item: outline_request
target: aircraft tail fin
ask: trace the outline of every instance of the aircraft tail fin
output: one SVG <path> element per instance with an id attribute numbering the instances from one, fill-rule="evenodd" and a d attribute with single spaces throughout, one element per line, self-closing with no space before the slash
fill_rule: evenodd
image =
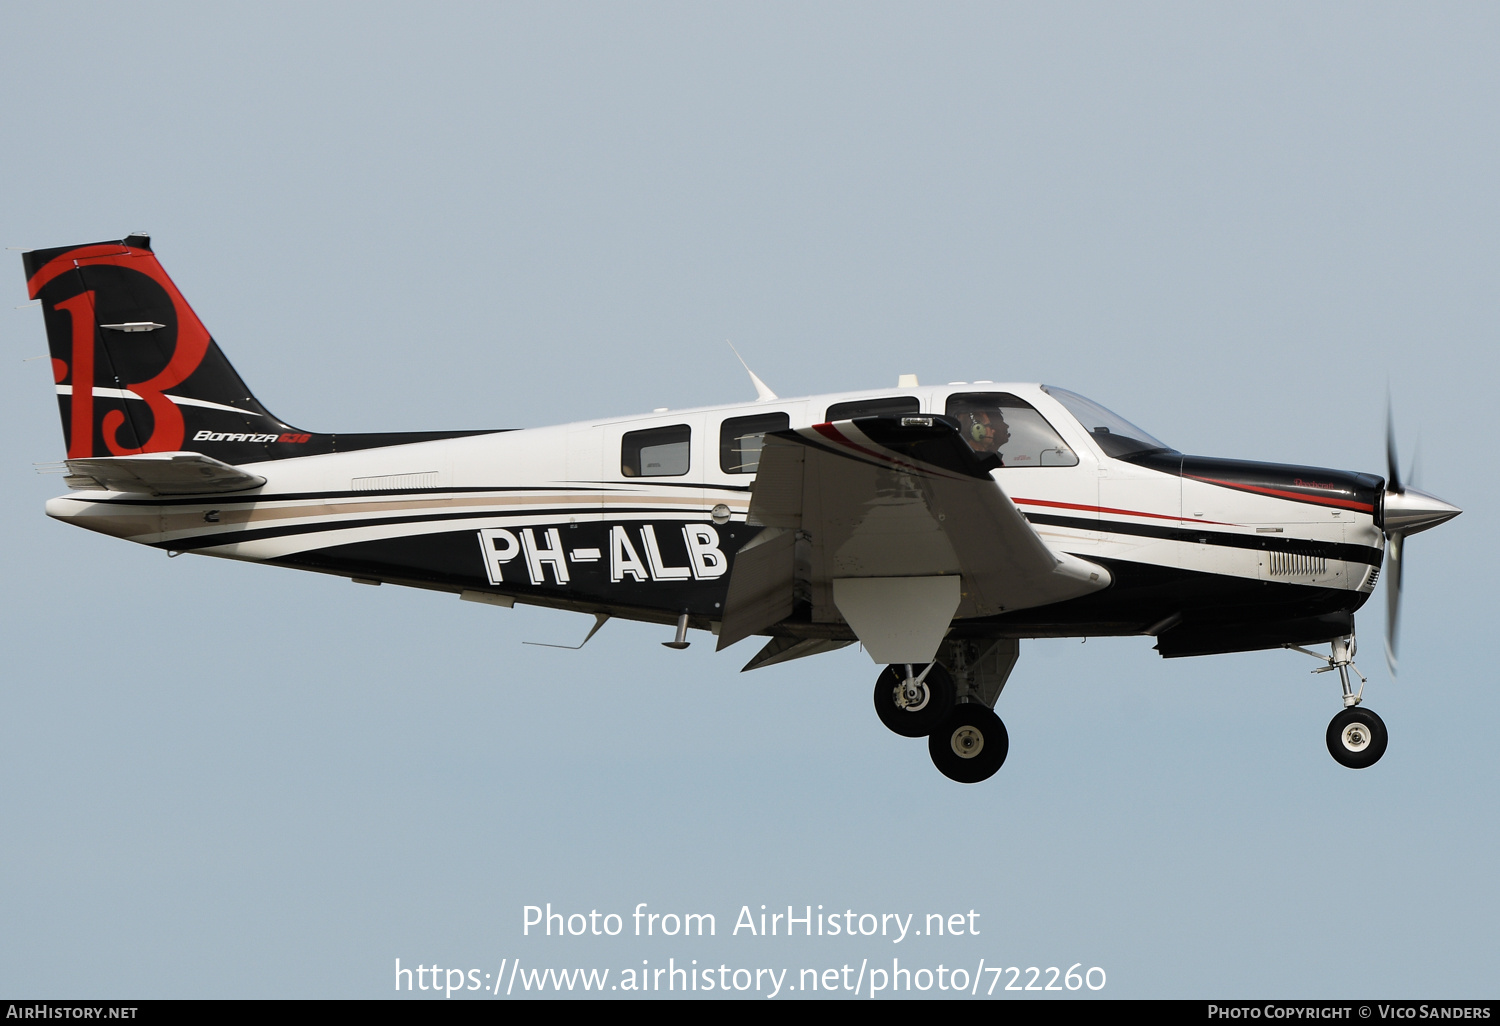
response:
<path id="1" fill-rule="evenodd" d="M 158 262 L 145 235 L 131 235 L 121 241 L 34 251 L 23 254 L 30 298 L 41 299 L 69 459 L 194 450 L 231 464 L 311 454 L 322 446 L 312 445 L 315 438 L 275 418 L 256 400 Z"/>
<path id="2" fill-rule="evenodd" d="M 337 435 L 302 432 L 275 417 L 257 401 L 156 259 L 148 236 L 134 234 L 119 241 L 32 251 L 22 254 L 30 297 L 42 303 L 69 460 L 171 452 L 197 452 L 231 465 L 428 440 L 478 432 L 438 432 Z"/>

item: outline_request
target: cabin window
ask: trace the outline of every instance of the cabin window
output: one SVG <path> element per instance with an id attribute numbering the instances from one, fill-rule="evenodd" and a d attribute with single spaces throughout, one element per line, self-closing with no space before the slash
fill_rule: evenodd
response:
<path id="1" fill-rule="evenodd" d="M 953 394 L 947 399 L 946 414 L 958 421 L 961 436 L 977 453 L 998 455 L 1004 468 L 1043 466 L 1075 466 L 1079 462 L 1076 455 L 1035 408 L 1017 396 L 1001 392 Z"/>
<path id="2" fill-rule="evenodd" d="M 918 398 L 906 396 L 886 398 L 854 400 L 833 405 L 828 408 L 826 414 L 826 422 L 832 422 L 870 416 L 912 414 L 920 412 L 920 404 Z"/>
<path id="3" fill-rule="evenodd" d="M 789 416 L 785 413 L 769 413 L 759 415 L 727 419 L 721 426 L 719 450 L 721 471 L 728 474 L 752 474 L 757 472 L 764 437 L 767 432 L 789 429 Z"/>
<path id="4" fill-rule="evenodd" d="M 687 425 L 670 426 L 626 433 L 622 440 L 621 473 L 627 477 L 681 476 L 687 474 L 690 466 L 691 427 Z"/>

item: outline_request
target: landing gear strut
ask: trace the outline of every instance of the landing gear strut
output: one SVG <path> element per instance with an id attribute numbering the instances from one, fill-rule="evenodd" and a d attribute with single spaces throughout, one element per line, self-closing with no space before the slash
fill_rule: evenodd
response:
<path id="1" fill-rule="evenodd" d="M 1001 767 L 1008 753 L 1009 739 L 1004 724 L 992 710 L 1018 657 L 1018 641 L 1011 639 L 945 640 L 934 663 L 923 665 L 892 664 L 879 675 L 873 699 L 880 719 L 892 731 L 907 737 L 927 737 L 932 761 L 944 775 L 958 782 L 973 783 L 987 779 Z"/>
<path id="2" fill-rule="evenodd" d="M 1363 687 L 1367 680 L 1358 670 L 1353 661 L 1357 648 L 1353 634 L 1332 641 L 1328 657 L 1293 644 L 1284 646 L 1324 661 L 1328 664 L 1311 672 L 1318 673 L 1337 671 L 1340 680 L 1344 709 L 1332 718 L 1326 732 L 1326 742 L 1330 755 L 1343 766 L 1355 769 L 1367 768 L 1377 762 L 1384 755 L 1388 741 L 1388 732 L 1381 718 L 1371 710 L 1361 707 Z M 1361 688 L 1355 693 L 1350 682 L 1350 670 L 1361 680 Z"/>
<path id="3" fill-rule="evenodd" d="M 875 685 L 874 702 L 877 713 L 884 725 L 901 736 L 913 738 L 926 736 L 943 723 L 954 706 L 955 688 L 950 674 L 936 661 L 923 667 L 910 664 L 891 664 L 880 674 Z"/>

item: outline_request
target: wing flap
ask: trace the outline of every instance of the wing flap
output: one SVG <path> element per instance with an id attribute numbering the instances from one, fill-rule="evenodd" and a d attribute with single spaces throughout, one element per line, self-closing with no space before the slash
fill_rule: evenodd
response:
<path id="1" fill-rule="evenodd" d="M 735 555 L 716 650 L 720 650 L 786 619 L 793 613 L 795 597 L 795 563 L 796 531 L 769 526 Z"/>

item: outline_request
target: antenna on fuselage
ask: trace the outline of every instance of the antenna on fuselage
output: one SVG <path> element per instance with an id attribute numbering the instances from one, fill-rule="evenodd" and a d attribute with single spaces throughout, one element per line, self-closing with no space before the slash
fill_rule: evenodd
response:
<path id="1" fill-rule="evenodd" d="M 549 647 L 567 650 L 579 650 L 587 644 L 610 618 L 610 613 L 595 613 L 595 623 L 583 640 L 576 646 L 528 641 L 524 641 L 521 643 L 540 647 Z"/>
<path id="2" fill-rule="evenodd" d="M 779 398 L 748 366 L 731 342 L 726 339 L 726 343 L 749 375 L 757 393 L 757 402 L 775 401 Z"/>

